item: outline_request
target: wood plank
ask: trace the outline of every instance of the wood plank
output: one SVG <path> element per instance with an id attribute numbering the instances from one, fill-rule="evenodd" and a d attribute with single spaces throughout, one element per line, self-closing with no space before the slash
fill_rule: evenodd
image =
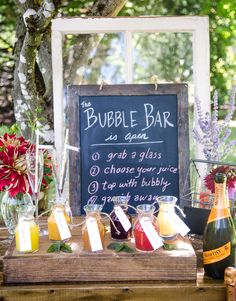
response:
<path id="1" fill-rule="evenodd" d="M 185 280 L 196 280 L 196 263 L 197 261 L 195 253 L 188 239 L 180 239 L 178 250 L 167 251 L 162 248 L 152 253 L 142 253 L 137 251 L 131 254 L 123 253 L 118 254 L 113 251 L 105 247 L 112 241 L 107 237 L 106 244 L 103 252 L 99 253 L 89 253 L 84 251 L 81 236 L 73 235 L 70 243 L 73 250 L 73 254 L 63 253 L 45 253 L 51 243 L 46 236 L 40 237 L 40 251 L 30 254 L 22 254 L 16 251 L 14 241 L 3 258 L 4 268 L 4 279 L 5 283 L 24 283 L 47 282 L 94 281 L 114 281 L 157 280 L 174 280 L 178 279 Z M 131 242 L 128 243 L 133 246 Z"/>
<path id="2" fill-rule="evenodd" d="M 113 300 L 126 301 L 126 300 L 133 301 L 164 301 L 168 300 L 195 301 L 199 300 L 210 301 L 223 301 L 226 297 L 224 284 L 222 283 L 210 284 L 203 287 L 199 287 L 192 283 L 161 283 L 133 284 L 129 283 L 121 284 L 94 284 L 52 285 L 42 285 L 16 286 L 2 287 L 0 291 L 0 300 L 15 301 L 26 301 L 30 300 L 39 301 L 62 301 L 66 300 L 95 301 L 109 301 Z"/>

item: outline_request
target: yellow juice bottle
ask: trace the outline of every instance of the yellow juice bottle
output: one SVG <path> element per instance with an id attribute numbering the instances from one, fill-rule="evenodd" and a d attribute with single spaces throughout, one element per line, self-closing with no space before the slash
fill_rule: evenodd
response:
<path id="1" fill-rule="evenodd" d="M 17 251 L 22 252 L 29 253 L 37 251 L 39 248 L 39 241 L 40 231 L 39 226 L 35 223 L 34 218 L 34 213 L 35 207 L 33 206 L 28 206 L 18 211 L 19 218 L 18 220 L 18 224 L 15 229 L 16 249 Z"/>

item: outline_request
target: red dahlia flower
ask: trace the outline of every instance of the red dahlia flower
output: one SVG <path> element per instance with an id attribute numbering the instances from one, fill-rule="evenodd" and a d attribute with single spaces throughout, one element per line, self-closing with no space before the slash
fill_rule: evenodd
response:
<path id="1" fill-rule="evenodd" d="M 16 196 L 19 192 L 24 194 L 27 192 L 32 194 L 27 174 L 27 169 L 25 159 L 25 155 L 28 149 L 32 149 L 36 146 L 32 144 L 23 137 L 17 137 L 16 134 L 4 134 L 4 136 L 0 136 L 0 191 L 8 189 L 9 193 L 12 197 Z M 52 179 L 52 170 L 50 164 L 50 157 L 46 150 L 44 153 L 44 175 L 42 184 L 45 189 Z"/>
<path id="2" fill-rule="evenodd" d="M 29 192 L 30 188 L 28 180 L 25 159 L 25 154 L 27 150 L 32 145 L 28 141 L 23 138 L 25 137 L 16 137 L 16 135 L 4 134 L 5 135 L 0 137 L 0 190 L 8 189 L 10 195 L 13 196 L 17 195 L 19 193 L 24 193 Z"/>
<path id="3" fill-rule="evenodd" d="M 233 188 L 235 187 L 236 179 L 236 169 L 229 166 L 223 166 L 223 165 L 215 168 L 205 177 L 204 181 L 207 188 L 208 188 L 213 194 L 215 189 L 214 184 L 214 178 L 217 173 L 222 173 L 226 174 L 227 178 L 226 184 L 228 188 Z"/>

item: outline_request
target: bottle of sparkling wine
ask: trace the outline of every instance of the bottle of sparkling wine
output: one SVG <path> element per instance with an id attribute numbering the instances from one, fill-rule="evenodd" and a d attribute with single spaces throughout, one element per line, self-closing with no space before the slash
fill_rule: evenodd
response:
<path id="1" fill-rule="evenodd" d="M 204 266 L 205 274 L 215 279 L 224 279 L 224 272 L 225 268 L 235 265 L 236 253 L 236 234 L 232 218 L 228 207 L 228 203 L 226 199 L 226 178 L 225 174 L 217 173 L 214 178 L 215 184 L 215 190 L 214 205 L 211 211 L 204 231 L 203 240 L 203 262 Z"/>

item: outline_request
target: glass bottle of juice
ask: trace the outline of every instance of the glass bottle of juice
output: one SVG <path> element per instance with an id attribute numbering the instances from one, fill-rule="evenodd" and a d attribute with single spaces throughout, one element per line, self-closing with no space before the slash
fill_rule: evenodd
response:
<path id="1" fill-rule="evenodd" d="M 129 196 L 114 196 L 116 197 L 112 197 L 112 200 L 114 205 L 113 210 L 110 215 L 111 220 L 110 223 L 111 238 L 115 240 L 129 240 L 131 237 L 132 231 L 132 227 L 131 223 L 132 221 L 131 217 L 128 213 L 128 202 L 130 198 Z"/>
<path id="2" fill-rule="evenodd" d="M 144 204 L 142 205 L 138 205 L 137 208 L 138 217 L 134 225 L 133 229 L 133 233 L 135 241 L 135 246 L 138 251 L 147 252 L 152 252 L 157 249 L 163 245 L 162 240 L 159 236 L 158 233 L 158 228 L 156 222 L 155 224 L 155 219 L 154 215 L 155 207 L 152 205 L 148 204 Z"/>
<path id="3" fill-rule="evenodd" d="M 161 196 L 157 198 L 157 201 L 159 206 L 159 210 L 157 218 L 157 223 L 159 227 L 159 234 L 162 238 L 167 239 L 173 239 L 178 233 L 178 231 L 177 226 L 173 217 L 174 217 L 175 213 L 175 207 L 177 200 L 177 198 L 173 196 Z"/>
<path id="4" fill-rule="evenodd" d="M 35 206 L 31 205 L 18 209 L 18 223 L 15 229 L 16 249 L 16 250 L 20 252 L 29 253 L 37 251 L 39 248 L 39 237 L 40 231 L 39 227 L 36 223 L 34 218 Z"/>
<path id="5" fill-rule="evenodd" d="M 105 236 L 105 227 L 103 223 L 101 221 L 101 211 L 103 206 L 98 204 L 84 205 L 84 209 L 86 213 L 86 217 L 85 222 L 82 228 L 82 233 L 83 247 L 85 251 L 93 252 L 102 251 L 104 246 Z"/>
<path id="6" fill-rule="evenodd" d="M 50 215 L 48 219 L 48 235 L 50 240 L 57 241 L 64 241 L 68 240 L 71 236 L 71 234 L 68 225 L 69 224 L 71 223 L 71 219 L 69 215 L 68 210 L 66 210 L 66 201 L 65 199 L 60 197 L 56 199 L 55 205 L 53 205 L 51 214 Z"/>

